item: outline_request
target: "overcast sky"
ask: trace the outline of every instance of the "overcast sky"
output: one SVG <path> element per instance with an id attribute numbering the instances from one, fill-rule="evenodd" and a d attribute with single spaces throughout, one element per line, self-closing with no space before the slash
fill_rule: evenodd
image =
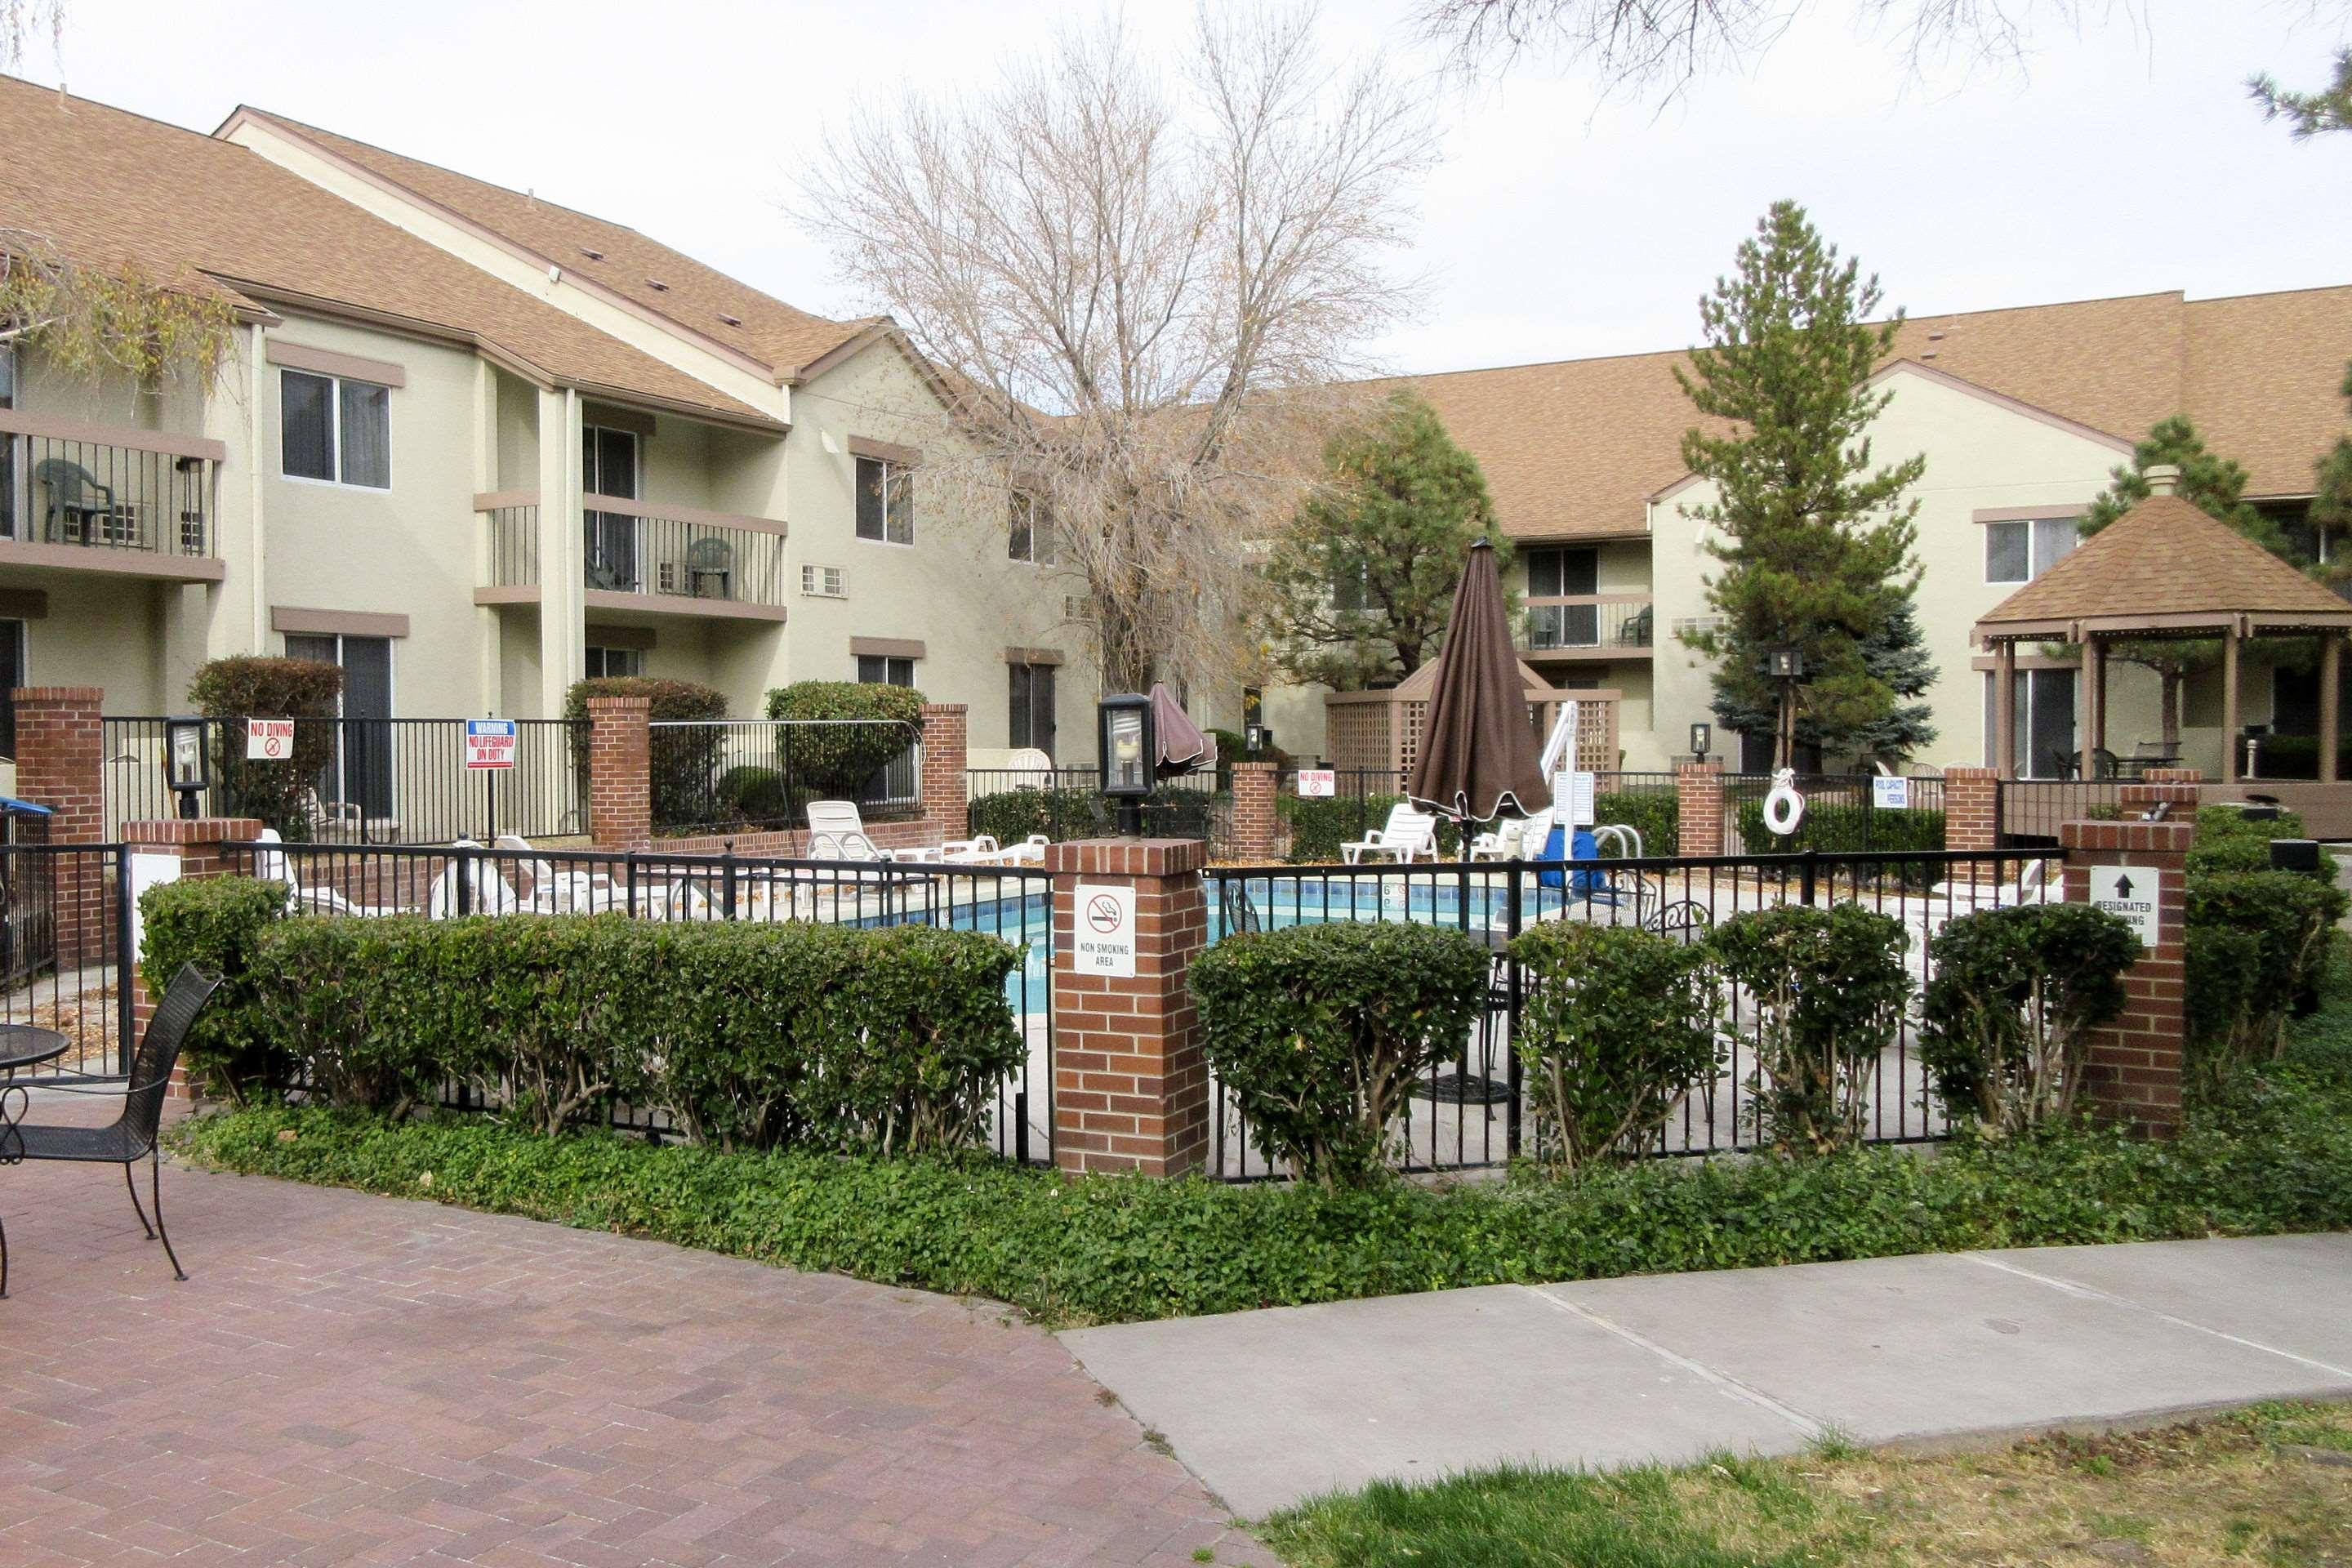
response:
<path id="1" fill-rule="evenodd" d="M 2346 30 L 2346 8 L 2303 0 L 2141 0 L 2141 16 L 2042 39 L 2028 70 L 1904 84 L 1885 48 L 1853 31 L 1851 0 L 1822 0 L 1748 76 L 1701 84 L 1676 104 L 1601 101 L 1591 79 L 1526 65 L 1487 89 L 1439 95 L 1444 160 L 1424 187 L 1415 267 L 1433 283 L 1423 318 L 1379 346 L 1398 370 L 1436 370 L 1678 347 L 1691 341 L 1697 299 L 1768 202 L 1787 195 L 1808 205 L 1826 234 L 1882 275 L 1889 300 L 1919 313 L 2176 289 L 2198 297 L 2352 282 L 2352 135 L 2297 145 L 2248 103 L 2242 82 L 2256 68 L 2315 87 Z M 363 6 L 304 0 L 71 0 L 61 59 L 37 45 L 26 72 L 88 96 L 208 132 L 242 100 L 629 224 L 806 310 L 848 315 L 862 307 L 779 209 L 828 121 L 862 96 L 985 83 L 1006 51 L 1028 47 L 1009 16 L 1093 18 L 1100 4 L 692 0 L 425 1 Z M 1426 73 L 1435 61 L 1403 28 L 1404 0 L 1331 0 L 1325 19 L 1336 48 L 1387 48 L 1400 70 Z M 1189 10 L 1157 0 L 1128 7 L 1129 25 L 1150 45 L 1173 49 Z"/>

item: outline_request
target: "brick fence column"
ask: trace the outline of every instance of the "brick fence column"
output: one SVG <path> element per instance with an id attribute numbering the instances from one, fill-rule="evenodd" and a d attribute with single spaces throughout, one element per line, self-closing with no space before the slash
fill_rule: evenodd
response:
<path id="1" fill-rule="evenodd" d="M 1951 851 L 1990 852 L 2000 847 L 1999 773 L 1993 767 L 1953 766 L 1945 770 L 1942 795 L 1945 816 L 1945 847 Z"/>
<path id="2" fill-rule="evenodd" d="M 1278 765 L 1271 762 L 1242 762 L 1233 764 L 1233 855 L 1242 863 L 1251 865 L 1271 864 L 1277 858 L 1277 795 Z"/>
<path id="3" fill-rule="evenodd" d="M 1684 857 L 1716 856 L 1725 853 L 1723 769 L 1719 762 L 1681 763 L 1676 766 L 1677 832 L 1676 853 Z"/>
<path id="4" fill-rule="evenodd" d="M 650 758 L 650 701 L 645 697 L 604 696 L 589 698 L 589 826 L 592 844 L 599 849 L 625 851 L 649 848 L 652 841 Z"/>
<path id="5" fill-rule="evenodd" d="M 101 707 L 104 689 L 95 687 L 16 688 L 17 795 L 49 808 L 48 842 L 62 846 L 102 843 L 106 838 Z M 98 855 L 57 857 L 49 895 L 55 916 L 57 961 L 62 968 L 77 967 L 104 953 L 115 927 L 111 872 Z"/>
<path id="6" fill-rule="evenodd" d="M 1206 942 L 1205 844 L 1201 840 L 1098 839 L 1057 843 L 1046 852 L 1054 886 L 1055 1144 L 1057 1167 L 1067 1173 L 1118 1171 L 1174 1176 L 1204 1166 L 1209 1142 L 1208 1071 L 1188 979 L 1190 962 Z M 1136 975 L 1124 979 L 1082 973 L 1075 967 L 1080 889 L 1104 884 L 1131 886 L 1136 897 Z"/>
<path id="7" fill-rule="evenodd" d="M 2201 770 L 2194 767 L 2153 767 L 2143 770 L 2139 782 L 2160 784 L 2200 784 L 2204 781 Z"/>
<path id="8" fill-rule="evenodd" d="M 245 873 L 247 864 L 231 858 L 226 846 L 256 840 L 265 826 L 257 818 L 173 819 L 126 821 L 122 829 L 126 853 L 137 856 L 168 856 L 180 861 L 179 880 Z M 142 1036 L 156 1002 L 141 970 L 142 953 L 125 954 L 124 968 L 132 988 L 133 1027 Z M 174 1068 L 167 1098 L 193 1101 L 198 1099 L 184 1063 Z"/>
<path id="9" fill-rule="evenodd" d="M 922 714 L 922 752 L 919 791 L 922 815 L 934 819 L 943 838 L 963 838 L 968 833 L 968 805 L 966 773 L 968 715 L 966 704 L 925 704 Z"/>
<path id="10" fill-rule="evenodd" d="M 2192 782 L 2133 782 L 2121 784 L 2117 793 L 2119 809 L 2126 816 L 2147 816 L 2158 805 L 2171 808 L 2170 815 L 2192 821 L 2201 800 L 2201 785 Z"/>
<path id="11" fill-rule="evenodd" d="M 2061 824 L 2066 902 L 2088 902 L 2092 867 L 2131 867 L 2134 900 L 2145 894 L 2156 905 L 2158 941 L 2125 974 L 2126 1010 L 2120 1019 L 2092 1036 L 2084 1089 L 2093 1109 L 2151 1136 L 2167 1136 L 2178 1128 L 2181 1116 L 2185 1027 L 2183 922 L 2185 861 L 2195 830 L 2191 821 L 2076 821 Z"/>

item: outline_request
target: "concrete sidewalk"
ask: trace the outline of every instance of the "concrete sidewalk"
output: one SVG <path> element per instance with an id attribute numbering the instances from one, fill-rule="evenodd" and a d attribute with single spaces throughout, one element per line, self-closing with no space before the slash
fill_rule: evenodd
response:
<path id="1" fill-rule="evenodd" d="M 1320 1491 L 1383 1479 L 1424 1479 L 1502 1460 L 1591 1468 L 1691 1459 L 1714 1450 L 1794 1452 L 1830 1430 L 1863 1443 L 1932 1444 L 2068 1425 L 2121 1424 L 2272 1398 L 2352 1397 L 2352 1234 L 2326 1235 L 1942 1255 L 1526 1288 L 1507 1286 L 1069 1331 L 1063 1342 L 1234 1510 L 1254 1518 Z"/>

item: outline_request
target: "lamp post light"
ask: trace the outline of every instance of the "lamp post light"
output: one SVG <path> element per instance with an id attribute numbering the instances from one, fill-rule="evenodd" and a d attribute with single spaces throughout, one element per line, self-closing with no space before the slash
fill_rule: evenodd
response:
<path id="1" fill-rule="evenodd" d="M 1706 761 L 1711 745 L 1711 725 L 1705 721 L 1695 721 L 1690 725 L 1689 733 L 1690 749 L 1696 762 L 1703 763 Z"/>
<path id="2" fill-rule="evenodd" d="M 1795 689 L 1804 676 L 1805 661 L 1801 649 L 1794 645 L 1776 645 L 1764 649 L 1765 673 L 1780 686 L 1776 742 L 1776 768 L 1794 768 Z"/>
<path id="3" fill-rule="evenodd" d="M 178 796 L 178 816 L 184 820 L 199 816 L 198 795 L 209 786 L 209 757 L 205 742 L 205 721 L 200 718 L 176 717 L 165 720 L 165 746 L 164 763 L 168 788 Z"/>
<path id="4" fill-rule="evenodd" d="M 1118 826 L 1122 836 L 1141 836 L 1141 801 L 1150 795 L 1153 782 L 1155 750 L 1150 699 L 1146 695 L 1129 693 L 1105 697 L 1098 704 L 1098 752 L 1099 788 L 1104 795 L 1118 802 Z"/>

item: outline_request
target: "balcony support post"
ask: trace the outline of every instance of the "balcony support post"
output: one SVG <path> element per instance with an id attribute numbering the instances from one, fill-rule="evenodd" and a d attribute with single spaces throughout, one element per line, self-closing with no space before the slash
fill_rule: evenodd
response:
<path id="1" fill-rule="evenodd" d="M 538 397 L 539 470 L 539 542 L 541 714 L 560 715 L 566 691 L 585 674 L 585 553 L 583 531 L 580 403 L 576 391 L 541 391 Z"/>

